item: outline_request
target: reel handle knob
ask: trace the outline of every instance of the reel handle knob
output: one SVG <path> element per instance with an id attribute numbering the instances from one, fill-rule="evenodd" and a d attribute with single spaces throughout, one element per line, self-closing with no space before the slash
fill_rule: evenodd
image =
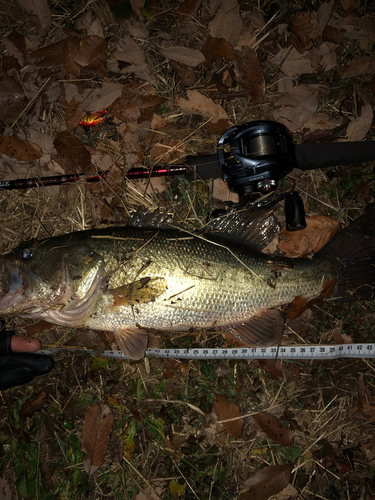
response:
<path id="1" fill-rule="evenodd" d="M 306 228 L 305 211 L 303 202 L 300 196 L 295 192 L 289 194 L 285 199 L 285 208 L 284 206 L 286 221 L 286 226 L 288 231 L 297 231 Z"/>

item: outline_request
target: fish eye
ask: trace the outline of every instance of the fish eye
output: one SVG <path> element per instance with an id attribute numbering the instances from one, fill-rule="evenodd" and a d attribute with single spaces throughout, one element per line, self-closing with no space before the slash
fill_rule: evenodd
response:
<path id="1" fill-rule="evenodd" d="M 27 248 L 26 248 L 21 251 L 21 257 L 23 260 L 27 260 L 31 259 L 33 255 L 33 251 Z"/>

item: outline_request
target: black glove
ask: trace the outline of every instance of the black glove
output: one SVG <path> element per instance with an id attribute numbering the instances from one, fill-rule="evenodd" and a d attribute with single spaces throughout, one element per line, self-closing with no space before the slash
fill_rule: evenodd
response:
<path id="1" fill-rule="evenodd" d="M 29 382 L 37 376 L 43 375 L 51 371 L 54 365 L 54 361 L 51 356 L 33 353 L 13 353 L 11 350 L 11 339 L 14 334 L 12 331 L 2 331 L 0 334 L 0 391 L 11 387 L 24 384 Z"/>

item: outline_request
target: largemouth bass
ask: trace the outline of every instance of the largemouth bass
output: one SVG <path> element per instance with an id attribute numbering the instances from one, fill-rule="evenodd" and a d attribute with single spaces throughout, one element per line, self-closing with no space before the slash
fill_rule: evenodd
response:
<path id="1" fill-rule="evenodd" d="M 148 330 L 185 331 L 195 328 L 205 329 L 218 328 L 249 345 L 271 345 L 279 341 L 282 334 L 284 315 L 278 308 L 293 303 L 297 311 L 317 300 L 328 297 L 344 300 L 373 299 L 375 292 L 375 213 L 368 213 L 340 233 L 311 259 L 285 259 L 263 254 L 258 250 L 271 238 L 258 238 L 257 227 L 265 234 L 259 217 L 254 216 L 252 231 L 246 230 L 246 238 L 241 238 L 241 228 L 245 222 L 233 216 L 223 235 L 199 234 L 152 222 L 145 227 L 137 227 L 133 224 L 123 227 L 112 227 L 73 233 L 21 245 L 0 259 L 0 315 L 39 319 L 70 327 L 83 327 L 114 332 L 123 353 L 134 360 L 143 357 L 148 344 Z M 230 225 L 236 226 L 235 241 L 228 239 Z M 274 228 L 269 224 L 269 237 Z"/>

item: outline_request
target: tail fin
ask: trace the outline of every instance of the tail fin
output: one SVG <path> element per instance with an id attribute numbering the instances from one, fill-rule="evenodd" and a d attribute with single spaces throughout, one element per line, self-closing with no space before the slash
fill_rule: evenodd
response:
<path id="1" fill-rule="evenodd" d="M 342 231 L 316 254 L 317 257 L 331 262 L 333 266 L 338 272 L 338 278 L 333 290 L 331 298 L 345 301 L 370 300 L 375 298 L 375 211 L 370 211 L 359 218 Z"/>

